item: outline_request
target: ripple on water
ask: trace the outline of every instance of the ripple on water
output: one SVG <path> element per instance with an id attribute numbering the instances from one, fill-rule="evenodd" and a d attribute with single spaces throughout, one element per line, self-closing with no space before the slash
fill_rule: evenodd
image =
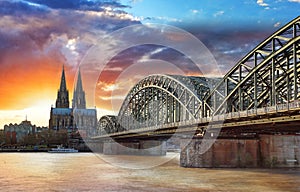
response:
<path id="1" fill-rule="evenodd" d="M 216 169 L 203 169 L 183 168 L 178 166 L 178 157 L 162 165 L 148 169 L 126 169 L 114 166 L 105 162 L 105 161 L 91 153 L 65 154 L 33 153 L 0 153 L 0 189 L 6 191 L 109 191 L 267 191 L 271 192 L 288 191 L 299 191 L 300 174 L 299 169 Z M 148 160 L 152 157 L 117 156 L 119 157 L 109 157 L 123 163 L 137 159 L 142 160 Z"/>

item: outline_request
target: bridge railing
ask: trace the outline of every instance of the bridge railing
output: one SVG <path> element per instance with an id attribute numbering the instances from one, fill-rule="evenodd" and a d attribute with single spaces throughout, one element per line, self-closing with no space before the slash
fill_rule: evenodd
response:
<path id="1" fill-rule="evenodd" d="M 300 101 L 294 101 L 294 102 L 282 104 L 278 104 L 274 106 L 263 107 L 261 108 L 242 111 L 234 112 L 207 117 L 202 118 L 198 119 L 195 119 L 184 121 L 168 123 L 168 124 L 150 126 L 144 125 L 143 129 L 142 127 L 141 129 L 141 125 L 134 125 L 128 130 L 121 132 L 124 133 L 141 132 L 148 131 L 152 131 L 169 128 L 176 127 L 182 127 L 201 124 L 206 124 L 212 122 L 219 122 L 232 119 L 246 118 L 248 117 L 261 116 L 270 114 L 281 113 L 292 111 L 300 110 Z M 120 132 L 116 132 L 118 133 L 108 134 L 111 135 L 116 135 L 120 134 Z"/>
<path id="2" fill-rule="evenodd" d="M 295 102 L 280 104 L 276 104 L 275 106 L 271 106 L 254 109 L 244 110 L 246 111 L 230 112 L 232 113 L 221 114 L 210 117 L 201 118 L 198 122 L 202 122 L 219 121 L 225 120 L 238 118 L 245 117 L 251 117 L 255 116 L 260 115 L 272 114 L 280 112 L 286 112 L 291 111 L 300 110 L 300 102 L 298 101 L 293 101 Z"/>
<path id="3" fill-rule="evenodd" d="M 164 127 L 177 127 L 190 125 L 197 124 L 201 124 L 213 122 L 222 121 L 233 119 L 244 118 L 257 116 L 261 116 L 269 114 L 274 114 L 280 112 L 286 112 L 291 111 L 300 110 L 300 103 L 299 101 L 295 101 L 287 104 L 278 104 L 274 106 L 271 106 L 254 109 L 251 109 L 243 111 L 234 112 L 207 117 L 202 118 L 198 119 L 180 122 L 169 124 L 165 124 Z"/>
<path id="4" fill-rule="evenodd" d="M 252 109 L 241 111 L 228 113 L 224 114 L 220 114 L 213 116 L 201 118 L 197 120 L 196 119 L 196 123 L 201 123 L 199 124 L 205 123 L 219 121 L 223 121 L 232 119 L 243 118 L 251 117 L 259 115 L 263 115 L 272 114 L 280 112 L 285 112 L 297 110 L 300 110 L 300 102 L 298 101 L 294 101 L 294 102 L 282 104 L 278 104 L 274 106 L 262 107 L 263 108 Z M 187 123 L 191 124 L 191 120 Z M 186 122 L 184 122 L 182 123 L 186 124 Z"/>

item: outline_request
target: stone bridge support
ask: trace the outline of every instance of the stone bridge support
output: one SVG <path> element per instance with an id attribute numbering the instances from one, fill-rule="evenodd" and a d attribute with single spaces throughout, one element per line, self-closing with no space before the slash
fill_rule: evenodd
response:
<path id="1" fill-rule="evenodd" d="M 110 141 L 104 141 L 102 145 L 103 148 L 102 153 L 106 155 L 141 155 L 158 156 L 162 156 L 166 155 L 167 148 L 166 147 L 166 141 L 154 140 L 147 140 L 127 141 L 122 141 L 117 142 L 113 140 L 108 140 Z"/>
<path id="2" fill-rule="evenodd" d="M 265 167 L 269 168 L 276 167 L 300 167 L 300 135 L 259 135 L 258 137 L 254 138 L 217 139 L 210 149 L 200 155 L 201 138 L 194 138 L 186 147 L 181 149 L 180 161 L 180 165 L 184 167 Z M 181 143 L 185 143 L 184 138 Z"/>

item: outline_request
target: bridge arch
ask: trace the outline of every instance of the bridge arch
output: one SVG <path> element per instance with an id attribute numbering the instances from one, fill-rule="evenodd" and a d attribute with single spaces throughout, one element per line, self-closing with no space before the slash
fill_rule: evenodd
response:
<path id="1" fill-rule="evenodd" d="M 206 78 L 202 77 L 192 77 L 169 75 L 151 75 L 139 81 L 130 91 L 126 97 L 120 109 L 118 116 L 118 122 L 126 129 L 133 129 L 145 127 L 154 126 L 182 121 L 186 121 L 200 118 L 203 112 L 202 107 L 202 100 L 208 93 L 210 89 Z"/>
<path id="2" fill-rule="evenodd" d="M 102 116 L 98 122 L 97 130 L 97 134 L 95 135 L 103 135 L 112 133 L 120 131 L 118 128 L 119 128 L 117 121 L 117 120 L 116 116 L 110 115 L 105 115 L 107 116 Z"/>
<path id="3" fill-rule="evenodd" d="M 200 77 L 194 77 L 170 75 L 151 75 L 141 80 L 130 90 L 121 107 L 118 116 L 112 120 L 104 117 L 102 123 L 106 122 L 105 126 L 109 128 L 108 133 L 113 133 L 126 130 L 133 129 L 164 125 L 175 122 L 181 122 L 200 119 L 206 117 L 227 113 L 262 108 L 260 107 L 274 106 L 278 104 L 287 104 L 295 101 L 300 100 L 300 16 L 291 21 L 262 42 L 251 51 L 234 66 L 222 79 L 216 80 Z"/>
<path id="4" fill-rule="evenodd" d="M 252 109 L 256 109 L 260 107 L 269 106 L 273 106 L 279 103 L 287 103 L 295 101 L 300 97 L 299 83 L 300 47 L 300 16 L 284 26 L 261 43 L 236 64 L 224 77 L 212 91 L 203 101 L 205 111 L 210 111 L 211 114 L 215 115 L 223 113 L 233 112 Z M 210 105 L 210 101 L 214 100 L 214 105 Z"/>

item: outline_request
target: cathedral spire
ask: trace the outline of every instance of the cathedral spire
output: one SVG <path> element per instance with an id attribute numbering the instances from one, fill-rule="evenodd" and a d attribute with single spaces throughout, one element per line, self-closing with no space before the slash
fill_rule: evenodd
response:
<path id="1" fill-rule="evenodd" d="M 72 108 L 75 109 L 75 108 L 82 109 L 86 109 L 86 107 L 85 92 L 83 90 L 81 75 L 80 68 L 79 70 L 77 80 L 77 82 L 74 90 L 72 104 Z"/>
<path id="2" fill-rule="evenodd" d="M 76 90 L 77 91 L 83 91 L 82 82 L 81 77 L 81 73 L 79 68 L 79 70 L 77 79 Z"/>
<path id="3" fill-rule="evenodd" d="M 64 64 L 63 66 L 61 78 L 60 87 L 60 91 L 66 91 L 67 90 L 66 86 L 66 82 L 64 68 Z"/>
<path id="4" fill-rule="evenodd" d="M 60 89 L 58 91 L 56 103 L 56 108 L 69 108 L 69 95 L 66 85 L 66 81 L 64 67 L 63 65 L 62 72 L 60 85 Z"/>

